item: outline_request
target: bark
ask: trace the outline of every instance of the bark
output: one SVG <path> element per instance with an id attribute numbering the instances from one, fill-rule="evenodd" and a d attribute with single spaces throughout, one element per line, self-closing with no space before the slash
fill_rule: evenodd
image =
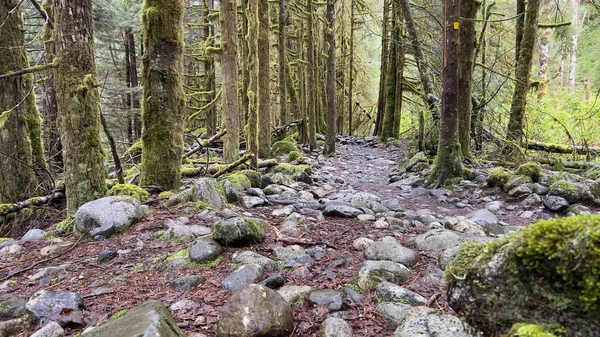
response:
<path id="1" fill-rule="evenodd" d="M 354 27 L 355 6 L 356 8 L 355 0 L 351 0 L 350 28 L 350 51 L 349 70 L 348 101 L 348 135 L 352 136 L 353 130 L 353 99 L 354 63 L 354 43 L 355 45 L 354 37 L 354 33 L 355 25 Z"/>
<path id="2" fill-rule="evenodd" d="M 286 125 L 289 121 L 287 105 L 287 93 L 286 88 L 287 84 L 286 65 L 286 19 L 285 0 L 279 0 L 278 27 L 278 55 L 279 97 L 279 117 L 281 125 Z"/>
<path id="3" fill-rule="evenodd" d="M 26 200 L 15 202 L 11 204 L 3 204 L 0 206 L 7 206 L 0 208 L 0 217 L 3 217 L 13 213 L 15 213 L 27 208 L 32 207 L 37 207 L 41 206 L 46 205 L 55 200 L 64 199 L 64 193 L 61 191 L 54 191 L 50 194 L 42 197 L 34 197 Z"/>
<path id="4" fill-rule="evenodd" d="M 538 99 L 542 99 L 547 93 L 548 89 L 547 78 L 548 80 L 548 67 L 549 47 L 552 29 L 548 27 L 543 29 L 540 42 L 539 61 L 538 80 L 540 84 L 540 88 L 538 90 Z M 541 11 L 546 17 L 548 19 L 550 19 L 550 8 L 548 5 L 544 5 Z"/>
<path id="5" fill-rule="evenodd" d="M 239 142 L 240 120 L 239 107 L 238 84 L 237 41 L 237 13 L 235 0 L 221 0 L 220 7 L 221 38 L 222 40 L 221 45 L 222 53 L 221 60 L 223 76 L 222 91 L 222 110 L 224 126 L 226 130 L 230 130 L 223 137 L 224 145 L 224 160 L 227 164 L 236 161 L 239 157 Z"/>
<path id="6" fill-rule="evenodd" d="M 313 0 L 307 0 L 307 51 L 306 49 L 307 57 L 307 63 L 306 67 L 307 71 L 307 82 L 309 86 L 314 86 L 316 79 L 315 74 L 314 45 L 315 41 L 314 36 L 314 22 L 313 17 L 314 13 L 313 4 Z M 307 122 L 308 132 L 307 132 L 309 147 L 311 151 L 317 149 L 316 135 L 317 121 L 315 108 L 316 104 L 315 89 L 306 87 L 307 95 Z"/>
<path id="7" fill-rule="evenodd" d="M 577 49 L 579 37 L 580 21 L 580 17 L 579 13 L 580 9 L 580 0 L 571 0 L 573 10 L 572 21 L 571 48 L 570 54 L 569 73 L 569 85 L 574 87 L 576 79 L 577 57 Z"/>
<path id="8" fill-rule="evenodd" d="M 131 91 L 131 105 L 134 142 L 140 139 L 142 130 L 142 125 L 140 109 L 141 109 L 140 98 L 138 92 L 139 80 L 137 66 L 137 62 L 135 38 L 132 29 L 127 29 L 126 34 L 129 52 L 129 68 L 128 72 Z"/>
<path id="9" fill-rule="evenodd" d="M 459 141 L 463 158 L 471 160 L 472 156 L 470 150 L 470 146 L 472 103 L 471 97 L 472 97 L 473 82 L 472 78 L 474 63 L 474 57 L 476 46 L 476 39 L 475 20 L 477 12 L 477 2 L 474 0 L 461 0 L 460 5 L 460 14 L 461 18 L 459 30 L 459 34 L 458 55 L 460 56 L 459 69 L 457 107 L 459 122 Z"/>
<path id="10" fill-rule="evenodd" d="M 247 39 L 248 37 L 248 0 L 241 0 L 241 9 L 242 13 L 241 18 L 241 26 L 242 35 L 240 39 L 241 53 L 240 61 L 241 65 L 241 74 L 242 78 L 241 81 L 242 89 L 240 93 L 240 100 L 242 112 L 242 125 L 246 125 L 248 121 L 249 96 L 248 95 L 250 78 L 249 67 L 249 48 Z"/>
<path id="11" fill-rule="evenodd" d="M 382 131 L 384 115 L 385 115 L 385 100 L 386 94 L 385 88 L 388 63 L 388 47 L 389 43 L 388 38 L 388 28 L 389 14 L 390 0 L 384 0 L 383 8 L 382 31 L 382 43 L 381 64 L 380 69 L 379 92 L 377 110 L 376 126 L 375 127 L 374 135 L 381 135 Z"/>
<path id="12" fill-rule="evenodd" d="M 337 133 L 344 135 L 345 122 L 344 121 L 345 117 L 345 113 L 346 81 L 346 46 L 347 46 L 345 33 L 346 31 L 346 20 L 341 20 L 340 32 L 340 41 L 341 45 L 340 52 L 341 59 L 340 61 L 341 67 L 339 67 L 340 71 L 338 75 L 340 83 L 340 90 L 338 102 L 340 108 L 337 112 Z M 340 17 L 345 19 L 345 3 L 343 0 L 340 5 Z"/>
<path id="13" fill-rule="evenodd" d="M 114 163 L 118 182 L 120 184 L 124 184 L 124 176 L 120 158 L 119 155 L 114 138 L 103 115 L 101 113 L 101 125 L 109 143 L 110 148 Z"/>
<path id="14" fill-rule="evenodd" d="M 335 0 L 327 0 L 326 17 L 327 25 L 325 29 L 325 41 L 327 49 L 327 87 L 326 95 L 327 99 L 327 115 L 326 119 L 327 125 L 327 129 L 324 153 L 327 155 L 334 153 L 335 149 L 336 131 L 335 127 L 336 115 L 336 79 L 335 56 L 335 52 L 336 48 L 335 43 L 335 38 L 334 34 L 335 30 L 334 6 Z"/>
<path id="15" fill-rule="evenodd" d="M 527 7 L 527 12 L 526 16 L 522 42 L 520 48 L 520 54 L 517 64 L 516 81 L 513 94 L 508 125 L 507 139 L 518 146 L 521 142 L 523 137 L 523 122 L 529 86 L 529 76 L 530 76 L 534 47 L 536 43 L 538 17 L 541 0 L 529 0 Z"/>
<path id="16" fill-rule="evenodd" d="M 404 48 L 402 35 L 403 27 L 403 18 L 399 6 L 395 5 L 393 10 L 397 13 L 397 17 L 395 29 L 397 36 L 395 48 L 396 48 L 396 62 L 395 69 L 396 73 L 395 96 L 394 116 L 392 133 L 394 138 L 398 138 L 400 133 L 401 116 L 403 100 L 403 80 L 404 64 L 405 60 L 404 55 Z"/>
<path id="17" fill-rule="evenodd" d="M 258 153 L 258 128 L 259 86 L 258 88 L 259 74 L 258 45 L 259 23 L 259 0 L 249 0 L 248 8 L 246 15 L 248 22 L 248 33 L 247 37 L 248 49 L 248 68 L 249 82 L 247 94 L 248 98 L 248 115 L 246 129 L 247 127 L 247 151 L 251 153 Z M 257 156 L 253 156 L 251 162 L 253 167 L 257 167 Z"/>
<path id="18" fill-rule="evenodd" d="M 258 133 L 257 132 L 258 146 L 257 157 L 265 159 L 271 157 L 271 139 L 270 135 L 271 121 L 270 103 L 271 99 L 270 90 L 270 49 L 269 32 L 270 28 L 268 0 L 259 0 L 259 14 L 258 51 L 258 62 L 259 66 L 258 81 L 258 89 L 259 93 L 258 98 L 258 117 L 257 121 Z"/>
<path id="19" fill-rule="evenodd" d="M 397 11 L 392 10 L 392 17 L 390 23 L 392 30 L 391 40 L 395 42 L 390 44 L 390 50 L 388 56 L 386 74 L 387 72 L 386 78 L 385 89 L 386 93 L 385 98 L 385 106 L 382 126 L 381 137 L 382 140 L 386 140 L 389 138 L 394 138 L 398 135 L 394 133 L 393 129 L 394 127 L 395 110 L 396 104 L 395 102 L 396 98 L 396 91 L 397 73 L 395 69 L 396 67 L 397 49 L 394 43 L 397 43 L 399 36 L 398 31 L 395 27 L 397 23 Z"/>
<path id="20" fill-rule="evenodd" d="M 463 170 L 461 162 L 461 157 L 460 144 L 458 141 L 458 114 L 457 110 L 459 67 L 459 36 L 458 29 L 455 29 L 454 23 L 459 21 L 460 15 L 460 9 L 459 0 L 446 0 L 444 3 L 444 36 L 443 79 L 443 92 L 441 118 L 440 132 L 438 150 L 430 180 L 438 186 L 443 185 L 447 179 L 462 176 Z"/>
<path id="21" fill-rule="evenodd" d="M 68 214 L 74 214 L 81 204 L 103 197 L 106 193 L 104 159 L 100 135 L 100 101 L 97 86 L 94 51 L 92 0 L 54 0 L 56 57 L 58 64 L 54 74 L 56 85 L 61 138 L 64 151 L 65 179 Z"/>
<path id="22" fill-rule="evenodd" d="M 517 0 L 516 9 L 517 7 L 517 13 L 518 17 L 515 24 L 515 70 L 518 65 L 518 61 L 520 56 L 520 48 L 521 48 L 524 31 L 526 3 L 526 0 Z"/>
<path id="23" fill-rule="evenodd" d="M 160 186 L 165 190 L 171 190 L 179 187 L 181 182 L 181 163 L 183 152 L 184 105 L 183 80 L 183 22 L 184 4 L 183 0 L 145 0 L 142 11 L 143 46 L 144 52 L 142 59 L 142 84 L 144 89 L 142 123 L 143 122 L 141 179 L 142 185 L 155 185 Z"/>
<path id="24" fill-rule="evenodd" d="M 204 70 L 205 76 L 204 91 L 211 93 L 207 95 L 207 100 L 211 102 L 215 100 L 216 90 L 216 80 L 214 59 L 212 55 L 205 50 L 204 53 Z M 214 42 L 212 28 L 212 24 L 209 19 L 209 15 L 212 8 L 214 7 L 213 0 L 204 0 L 204 26 L 203 31 L 206 48 L 210 48 L 214 47 Z M 216 105 L 213 104 L 208 107 L 205 112 L 205 123 L 207 130 L 207 134 L 214 134 L 217 130 L 217 116 Z"/>

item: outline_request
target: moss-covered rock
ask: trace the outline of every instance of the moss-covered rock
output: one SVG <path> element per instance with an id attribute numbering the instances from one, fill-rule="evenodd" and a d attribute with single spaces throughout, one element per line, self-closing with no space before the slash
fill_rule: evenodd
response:
<path id="1" fill-rule="evenodd" d="M 572 183 L 566 180 L 559 180 L 550 185 L 548 194 L 562 197 L 566 199 L 570 203 L 574 203 L 580 200 L 580 192 L 576 186 Z"/>
<path id="2" fill-rule="evenodd" d="M 310 167 L 307 165 L 294 165 L 287 163 L 279 163 L 278 165 L 274 167 L 274 171 L 277 173 L 282 173 L 288 175 L 294 175 L 297 173 L 302 172 L 306 173 L 309 175 L 313 174 L 312 173 Z"/>
<path id="3" fill-rule="evenodd" d="M 262 186 L 262 182 L 261 175 L 258 171 L 252 170 L 243 170 L 238 172 L 239 174 L 243 174 L 244 175 L 250 180 L 251 186 L 252 187 L 257 188 L 261 188 Z"/>
<path id="4" fill-rule="evenodd" d="M 527 176 L 521 175 L 509 175 L 509 179 L 508 180 L 503 186 L 503 191 L 508 192 L 519 186 L 526 184 L 531 184 L 532 182 L 531 178 Z"/>
<path id="5" fill-rule="evenodd" d="M 427 165 L 431 164 L 429 159 L 424 152 L 417 152 L 415 155 L 400 165 L 399 169 L 404 169 L 408 171 L 410 171 L 413 167 L 419 163 L 426 163 Z"/>
<path id="6" fill-rule="evenodd" d="M 578 216 L 552 221 L 541 221 L 513 234 L 509 239 L 496 240 L 486 244 L 477 243 L 464 245 L 446 271 L 445 278 L 448 285 L 448 297 L 450 306 L 456 311 L 464 315 L 467 322 L 490 335 L 507 333 L 515 323 L 522 322 L 563 326 L 569 336 L 597 336 L 600 329 L 600 216 Z"/>
<path id="7" fill-rule="evenodd" d="M 217 222 L 213 227 L 213 239 L 225 245 L 244 245 L 264 241 L 266 230 L 268 225 L 266 221 L 259 219 L 243 217 L 235 217 Z"/>
<path id="8" fill-rule="evenodd" d="M 273 155 L 278 156 L 287 155 L 293 151 L 297 151 L 297 148 L 295 143 L 285 140 L 284 140 L 273 143 L 271 150 L 271 151 Z"/>
<path id="9" fill-rule="evenodd" d="M 55 230 L 58 235 L 67 235 L 71 233 L 75 230 L 75 221 L 73 216 L 69 216 L 64 220 L 60 222 L 55 225 L 56 229 L 57 230 Z"/>
<path id="10" fill-rule="evenodd" d="M 150 194 L 145 190 L 137 185 L 129 184 L 117 184 L 108 191 L 106 195 L 113 196 L 122 195 L 126 195 L 134 197 L 141 202 L 145 202 L 150 198 Z"/>
<path id="11" fill-rule="evenodd" d="M 507 337 L 562 337 L 566 336 L 563 329 L 558 326 L 554 326 L 548 327 L 532 324 L 516 323 L 512 328 L 509 333 Z"/>
<path id="12" fill-rule="evenodd" d="M 185 165 L 181 167 L 181 175 L 184 177 L 192 177 L 197 176 L 205 172 L 205 167 L 198 167 Z"/>
<path id="13" fill-rule="evenodd" d="M 251 187 L 252 187 L 252 185 L 250 179 L 244 174 L 238 172 L 234 172 L 234 173 L 229 174 L 220 179 L 222 181 L 229 181 L 234 188 L 239 191 L 242 192 Z"/>
<path id="14" fill-rule="evenodd" d="M 525 163 L 518 167 L 516 174 L 526 176 L 530 178 L 533 182 L 539 182 L 539 181 L 541 174 L 541 167 L 539 163 L 533 162 L 527 162 L 529 163 Z"/>
<path id="15" fill-rule="evenodd" d="M 509 178 L 510 180 L 511 173 L 506 171 L 503 167 L 497 167 L 490 171 L 487 178 L 487 185 L 490 187 L 501 187 L 508 182 Z"/>
<path id="16" fill-rule="evenodd" d="M 295 161 L 299 161 L 303 159 L 303 155 L 298 151 L 291 151 L 288 155 L 288 160 L 291 162 Z"/>

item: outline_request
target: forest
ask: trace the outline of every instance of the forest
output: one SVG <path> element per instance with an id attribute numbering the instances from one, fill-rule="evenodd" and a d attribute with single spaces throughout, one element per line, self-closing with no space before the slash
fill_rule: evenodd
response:
<path id="1" fill-rule="evenodd" d="M 600 160 L 600 64 L 594 41 L 600 33 L 600 2 L 591 0 L 0 0 L 0 310 L 0 336 L 137 336 L 151 328 L 160 336 L 457 336 L 548 337 L 600 336 Z"/>

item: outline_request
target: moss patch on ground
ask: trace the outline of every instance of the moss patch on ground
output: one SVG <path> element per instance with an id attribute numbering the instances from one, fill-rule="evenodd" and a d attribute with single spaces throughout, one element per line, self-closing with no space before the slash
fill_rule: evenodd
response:
<path id="1" fill-rule="evenodd" d="M 134 197 L 141 202 L 145 202 L 150 198 L 150 194 L 145 190 L 137 185 L 129 184 L 118 184 L 111 188 L 107 193 L 107 195 L 112 196 L 125 195 Z"/>

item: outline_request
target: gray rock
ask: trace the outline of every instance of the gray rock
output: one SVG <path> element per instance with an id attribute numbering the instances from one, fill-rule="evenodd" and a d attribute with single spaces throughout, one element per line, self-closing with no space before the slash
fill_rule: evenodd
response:
<path id="1" fill-rule="evenodd" d="M 223 182 L 223 185 L 225 193 L 225 197 L 228 203 L 234 203 L 240 200 L 240 192 L 232 185 L 230 181 L 227 180 Z"/>
<path id="2" fill-rule="evenodd" d="M 219 257 L 222 252 L 222 248 L 220 244 L 214 240 L 209 238 L 198 238 L 191 243 L 189 250 L 189 257 L 192 262 L 199 263 L 204 263 L 212 261 Z"/>
<path id="3" fill-rule="evenodd" d="M 357 217 L 359 215 L 365 213 L 361 210 L 348 205 L 340 204 L 330 204 L 325 207 L 323 214 L 327 216 L 337 216 L 349 218 Z"/>
<path id="4" fill-rule="evenodd" d="M 364 300 L 364 296 L 359 293 L 356 291 L 348 287 L 344 287 L 342 290 L 348 300 L 354 303 L 362 303 Z"/>
<path id="5" fill-rule="evenodd" d="M 464 240 L 457 234 L 451 231 L 442 229 L 434 229 L 417 236 L 415 239 L 415 248 L 419 250 L 444 251 L 443 250 L 460 245 Z"/>
<path id="6" fill-rule="evenodd" d="M 169 220 L 166 224 L 168 228 L 163 235 L 162 238 L 167 239 L 173 239 L 194 238 L 207 235 L 211 233 L 211 229 L 207 227 L 199 225 L 193 225 L 189 224 L 189 219 L 185 217 L 182 217 L 175 220 Z"/>
<path id="7" fill-rule="evenodd" d="M 283 274 L 276 274 L 267 278 L 259 283 L 259 284 L 267 287 L 271 289 L 277 289 L 283 286 L 287 280 L 287 277 Z"/>
<path id="8" fill-rule="evenodd" d="M 427 299 L 420 295 L 410 290 L 395 284 L 387 282 L 381 282 L 376 289 L 376 294 L 377 298 L 383 301 L 388 302 L 397 302 L 406 303 L 412 305 L 424 305 L 427 303 Z"/>
<path id="9" fill-rule="evenodd" d="M 418 197 L 425 196 L 429 195 L 429 190 L 425 188 L 415 188 L 410 192 L 410 196 L 413 197 Z"/>
<path id="10" fill-rule="evenodd" d="M 393 336 L 396 337 L 435 337 L 439 336 L 464 337 L 475 337 L 479 335 L 470 327 L 461 321 L 458 317 L 440 313 L 433 310 L 427 310 L 423 309 L 418 311 L 413 311 L 405 318 L 403 322 L 396 330 Z"/>
<path id="11" fill-rule="evenodd" d="M 376 261 L 368 260 L 363 262 L 354 279 L 353 282 L 363 289 L 368 290 L 375 288 L 380 282 L 387 281 L 393 283 L 401 283 L 411 278 L 412 276 L 412 271 L 403 265 L 392 261 Z"/>
<path id="12" fill-rule="evenodd" d="M 400 263 L 408 267 L 415 265 L 418 260 L 416 253 L 414 251 L 399 244 L 395 238 L 388 236 L 374 242 L 367 246 L 364 252 L 365 258 L 369 260 L 386 260 Z"/>
<path id="13" fill-rule="evenodd" d="M 232 218 L 223 220 L 216 223 L 213 227 L 213 239 L 226 245 L 235 244 L 247 244 L 264 241 L 265 236 L 265 232 L 268 225 L 266 221 L 259 219 L 243 217 L 234 217 Z"/>
<path id="14" fill-rule="evenodd" d="M 264 205 L 266 201 L 262 198 L 253 196 L 243 196 L 242 199 L 242 203 L 245 208 L 252 208 Z"/>
<path id="15" fill-rule="evenodd" d="M 301 266 L 309 266 L 313 264 L 313 260 L 311 256 L 307 254 L 303 254 L 299 255 L 294 255 L 289 257 L 284 263 L 284 268 L 297 268 Z"/>
<path id="16" fill-rule="evenodd" d="M 217 187 L 217 183 L 216 179 L 212 178 L 201 178 L 196 180 L 192 190 L 193 190 L 193 201 L 202 201 L 217 209 L 220 209 L 224 207 L 224 204 L 221 196 L 218 191 Z"/>
<path id="17" fill-rule="evenodd" d="M 4 321 L 22 316 L 25 312 L 25 308 L 26 302 L 25 300 L 13 294 L 0 294 L 0 321 Z"/>
<path id="18" fill-rule="evenodd" d="M 129 196 L 109 196 L 89 202 L 81 206 L 76 212 L 74 217 L 76 228 L 81 232 L 94 237 L 100 236 L 105 238 L 110 236 L 116 232 L 127 228 L 144 216 L 144 210 L 137 199 Z"/>
<path id="19" fill-rule="evenodd" d="M 185 300 L 181 300 L 171 305 L 169 308 L 170 311 L 177 311 L 187 307 L 190 307 L 196 305 L 197 303 L 193 301 L 188 299 L 183 299 Z"/>
<path id="20" fill-rule="evenodd" d="M 363 221 L 375 221 L 376 219 L 377 218 L 373 215 L 369 214 L 360 214 L 357 216 L 358 220 Z"/>
<path id="21" fill-rule="evenodd" d="M 50 323 L 46 325 L 40 329 L 30 336 L 31 337 L 58 337 L 64 335 L 65 332 L 63 328 L 56 322 L 50 322 Z"/>
<path id="22" fill-rule="evenodd" d="M 515 187 L 508 192 L 508 196 L 512 198 L 513 199 L 521 199 L 528 196 L 533 193 L 533 184 L 529 183 L 527 183 Z"/>
<path id="23" fill-rule="evenodd" d="M 499 222 L 498 218 L 492 213 L 489 210 L 485 209 L 480 209 L 473 212 L 468 215 L 467 216 L 468 219 L 480 225 L 480 226 L 484 226 L 486 224 L 494 224 Z"/>
<path id="24" fill-rule="evenodd" d="M 51 266 L 44 268 L 40 270 L 35 274 L 28 277 L 29 280 L 34 281 L 45 278 L 57 275 L 58 274 L 62 274 L 66 273 L 66 269 L 67 265 L 62 265 L 60 266 Z"/>
<path id="25" fill-rule="evenodd" d="M 292 306 L 276 292 L 263 286 L 257 285 L 249 285 L 232 295 L 221 309 L 218 317 L 216 336 L 243 337 L 258 337 L 262 336 L 279 337 L 285 337 L 290 335 L 294 328 Z"/>
<path id="26" fill-rule="evenodd" d="M 284 260 L 294 254 L 294 250 L 292 248 L 288 247 L 275 247 L 273 250 L 273 255 L 274 253 L 276 259 L 279 260 Z"/>
<path id="27" fill-rule="evenodd" d="M 503 204 L 502 201 L 491 201 L 486 204 L 486 209 L 489 211 L 494 212 L 499 211 Z"/>
<path id="28" fill-rule="evenodd" d="M 294 212 L 294 207 L 291 205 L 290 205 L 274 210 L 271 214 L 274 216 L 288 216 Z"/>
<path id="29" fill-rule="evenodd" d="M 422 285 L 431 289 L 440 288 L 440 289 L 445 287 L 444 278 L 444 272 L 434 264 L 429 263 L 423 272 L 419 280 Z"/>
<path id="30" fill-rule="evenodd" d="M 257 264 L 244 264 L 235 270 L 224 278 L 221 283 L 224 288 L 230 291 L 236 291 L 241 289 L 248 285 L 253 283 L 262 281 L 264 278 L 264 272 L 261 266 Z"/>
<path id="31" fill-rule="evenodd" d="M 0 245 L 0 249 L 16 244 L 18 244 L 18 241 L 9 239 L 8 241 L 1 242 Z"/>
<path id="32" fill-rule="evenodd" d="M 550 195 L 551 196 L 546 196 L 543 201 L 544 206 L 549 210 L 555 212 L 560 212 L 564 210 L 568 207 L 569 207 L 569 202 L 564 198 L 563 197 Z"/>
<path id="33" fill-rule="evenodd" d="M 539 195 L 534 193 L 534 194 L 529 195 L 526 199 L 524 199 L 521 203 L 526 209 L 535 208 L 542 204 L 542 200 L 540 196 Z"/>
<path id="34" fill-rule="evenodd" d="M 454 217 L 455 221 L 448 221 L 446 227 L 455 231 L 469 235 L 476 236 L 485 236 L 486 234 L 481 225 L 474 222 L 461 216 L 455 218 Z M 486 226 L 492 224 L 490 223 L 483 225 Z"/>
<path id="35" fill-rule="evenodd" d="M 308 298 L 309 302 L 314 305 L 327 305 L 330 312 L 343 310 L 345 306 L 345 301 L 344 294 L 339 291 L 328 289 L 322 290 L 316 290 L 312 291 Z"/>
<path id="36" fill-rule="evenodd" d="M 359 237 L 353 241 L 353 247 L 354 249 L 359 251 L 364 250 L 371 244 L 374 242 L 373 240 L 365 237 Z"/>
<path id="37" fill-rule="evenodd" d="M 309 286 L 286 285 L 279 289 L 278 292 L 280 296 L 294 307 L 302 306 L 312 291 L 312 288 Z"/>
<path id="38" fill-rule="evenodd" d="M 107 262 L 117 257 L 118 255 L 117 250 L 105 249 L 98 254 L 97 261 L 99 264 Z"/>
<path id="39" fill-rule="evenodd" d="M 37 292 L 36 292 L 26 304 L 27 311 L 30 311 L 33 317 L 38 320 L 59 312 L 65 309 L 80 310 L 83 306 L 83 300 L 81 296 L 72 292 L 51 292 L 42 290 Z"/>
<path id="40" fill-rule="evenodd" d="M 29 242 L 38 241 L 44 239 L 45 235 L 46 235 L 45 231 L 44 231 L 40 229 L 32 229 L 25 233 L 21 239 L 22 242 Z"/>
<path id="41" fill-rule="evenodd" d="M 325 320 L 322 324 L 321 328 L 319 332 L 319 337 L 353 337 L 354 335 L 353 331 L 349 324 L 345 321 L 343 319 L 334 317 L 330 317 Z"/>
<path id="42" fill-rule="evenodd" d="M 231 260 L 233 263 L 244 264 L 256 264 L 262 267 L 265 272 L 273 272 L 278 270 L 279 268 L 276 262 L 269 258 L 254 252 L 250 251 L 237 251 L 232 255 Z"/>
<path id="43" fill-rule="evenodd" d="M 404 319 L 410 315 L 414 308 L 411 305 L 402 303 L 394 302 L 385 302 L 380 304 L 376 307 L 375 312 L 385 319 L 391 326 L 395 328 L 404 321 Z M 440 336 L 445 336 L 444 334 Z"/>
<path id="44" fill-rule="evenodd" d="M 302 182 L 306 184 L 311 185 L 313 184 L 313 179 L 305 172 L 299 172 L 294 175 L 294 180 L 300 182 Z"/>
<path id="45" fill-rule="evenodd" d="M 114 317 L 83 333 L 81 337 L 131 337 L 135 336 L 146 337 L 154 336 L 159 337 L 186 337 L 176 324 L 166 307 L 160 301 L 147 301 L 134 308 L 129 310 L 123 315 L 118 317 Z"/>
<path id="46" fill-rule="evenodd" d="M 195 275 L 189 275 L 191 276 L 186 276 L 178 278 L 174 280 L 169 284 L 171 288 L 176 291 L 190 291 L 198 287 L 202 283 L 206 281 L 206 277 Z"/>

